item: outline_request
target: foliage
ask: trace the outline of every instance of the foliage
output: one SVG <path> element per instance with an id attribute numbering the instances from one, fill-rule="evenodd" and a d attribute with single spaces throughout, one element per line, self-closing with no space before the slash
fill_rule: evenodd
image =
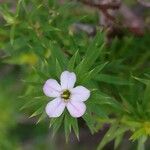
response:
<path id="1" fill-rule="evenodd" d="M 93 12 L 88 12 L 81 7 L 84 7 L 73 2 L 68 2 L 62 5 L 59 4 L 58 1 L 52 0 L 45 0 L 41 1 L 37 0 L 19 0 L 15 12 L 11 12 L 9 9 L 8 4 L 2 4 L 0 7 L 1 15 L 4 19 L 0 31 L 0 47 L 4 53 L 1 63 L 11 64 L 20 66 L 23 77 L 22 94 L 19 98 L 22 104 L 21 110 L 23 110 L 32 117 L 38 116 L 37 123 L 38 123 L 47 118 L 45 111 L 45 106 L 51 100 L 43 94 L 42 88 L 45 81 L 49 78 L 54 78 L 58 80 L 62 71 L 66 70 L 75 72 L 77 76 L 77 85 L 82 85 L 91 90 L 91 98 L 86 102 L 87 110 L 84 116 L 80 119 L 72 118 L 66 110 L 60 117 L 50 119 L 49 127 L 53 129 L 54 135 L 63 125 L 65 138 L 69 143 L 69 134 L 73 131 L 79 140 L 80 126 L 81 128 L 80 120 L 86 124 L 92 134 L 100 131 L 106 123 L 111 127 L 109 129 L 98 146 L 98 149 L 102 149 L 107 143 L 113 140 L 115 149 L 118 147 L 122 140 L 124 135 L 127 131 L 131 131 L 130 141 L 138 141 L 137 149 L 140 150 L 144 149 L 144 143 L 149 138 L 150 132 L 150 91 L 150 72 L 148 64 L 150 56 L 148 49 L 149 36 L 148 32 L 144 37 L 133 37 L 129 34 L 125 37 L 121 39 L 114 39 L 110 47 L 105 44 L 105 33 L 98 29 L 95 38 L 88 38 L 86 34 L 82 33 L 74 33 L 71 26 L 75 22 L 81 21 L 83 22 L 96 24 L 97 13 Z M 9 106 L 5 100 L 0 106 L 4 106 L 8 109 L 6 121 L 0 118 L 1 122 L 8 125 L 7 121 L 11 116 L 11 108 L 6 107 Z M 5 133 L 1 133 L 3 136 Z"/>

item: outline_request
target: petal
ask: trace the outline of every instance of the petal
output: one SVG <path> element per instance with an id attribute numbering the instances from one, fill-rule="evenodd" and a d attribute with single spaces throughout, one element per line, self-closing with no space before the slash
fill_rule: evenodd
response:
<path id="1" fill-rule="evenodd" d="M 86 106 L 83 102 L 75 101 L 71 101 L 67 103 L 67 108 L 71 116 L 76 118 L 80 117 L 84 114 L 86 110 Z"/>
<path id="2" fill-rule="evenodd" d="M 66 105 L 60 98 L 57 98 L 53 100 L 48 103 L 45 109 L 48 116 L 51 117 L 58 117 L 62 114 L 64 110 Z"/>
<path id="3" fill-rule="evenodd" d="M 56 80 L 52 79 L 50 79 L 46 81 L 43 87 L 43 91 L 46 96 L 52 97 L 56 97 L 60 96 L 61 87 Z"/>
<path id="4" fill-rule="evenodd" d="M 86 88 L 82 86 L 78 86 L 74 88 L 71 90 L 71 99 L 75 101 L 86 101 L 90 96 L 90 91 Z"/>
<path id="5" fill-rule="evenodd" d="M 60 81 L 61 79 L 61 85 L 62 89 L 68 89 L 73 88 L 76 81 L 76 77 L 75 73 L 71 72 L 65 71 L 61 74 Z"/>

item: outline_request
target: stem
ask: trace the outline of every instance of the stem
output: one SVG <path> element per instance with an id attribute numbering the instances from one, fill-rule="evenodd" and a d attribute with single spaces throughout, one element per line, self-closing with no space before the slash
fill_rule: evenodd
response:
<path id="1" fill-rule="evenodd" d="M 145 150 L 145 143 L 147 139 L 147 137 L 145 136 L 141 136 L 143 137 L 140 137 L 138 141 L 137 150 Z"/>

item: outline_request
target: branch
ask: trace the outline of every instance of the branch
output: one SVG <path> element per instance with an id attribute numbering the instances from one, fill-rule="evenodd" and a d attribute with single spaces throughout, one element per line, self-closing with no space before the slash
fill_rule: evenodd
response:
<path id="1" fill-rule="evenodd" d="M 100 2 L 96 2 L 89 0 L 77 0 L 79 1 L 86 5 L 88 5 L 88 6 L 97 8 L 110 20 L 114 21 L 115 19 L 108 11 L 109 9 L 114 10 L 119 9 L 120 5 L 121 5 L 120 0 L 116 2 L 115 1 L 113 2 L 108 1 L 104 0 Z"/>
<path id="2" fill-rule="evenodd" d="M 98 8 L 99 9 L 118 9 L 120 6 L 120 1 L 118 2 L 106 2 L 106 0 L 104 2 L 104 0 L 101 2 L 96 2 L 89 0 L 77 0 L 89 6 Z"/>
<path id="3" fill-rule="evenodd" d="M 119 10 L 122 15 L 124 18 L 123 23 L 124 21 L 125 26 L 129 28 L 130 31 L 137 35 L 143 35 L 144 33 L 144 22 L 140 17 L 135 15 L 131 9 L 124 4 L 122 4 L 121 8 Z"/>
<path id="4" fill-rule="evenodd" d="M 150 7 L 150 2 L 146 2 L 145 0 L 137 0 L 139 3 L 146 7 Z"/>

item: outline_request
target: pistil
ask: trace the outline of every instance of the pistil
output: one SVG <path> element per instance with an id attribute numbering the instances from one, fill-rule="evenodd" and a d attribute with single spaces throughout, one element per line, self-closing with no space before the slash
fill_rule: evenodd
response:
<path id="1" fill-rule="evenodd" d="M 69 90 L 67 90 L 63 91 L 63 93 L 61 94 L 61 98 L 65 100 L 63 101 L 67 101 L 71 98 L 70 97 L 71 94 Z"/>

